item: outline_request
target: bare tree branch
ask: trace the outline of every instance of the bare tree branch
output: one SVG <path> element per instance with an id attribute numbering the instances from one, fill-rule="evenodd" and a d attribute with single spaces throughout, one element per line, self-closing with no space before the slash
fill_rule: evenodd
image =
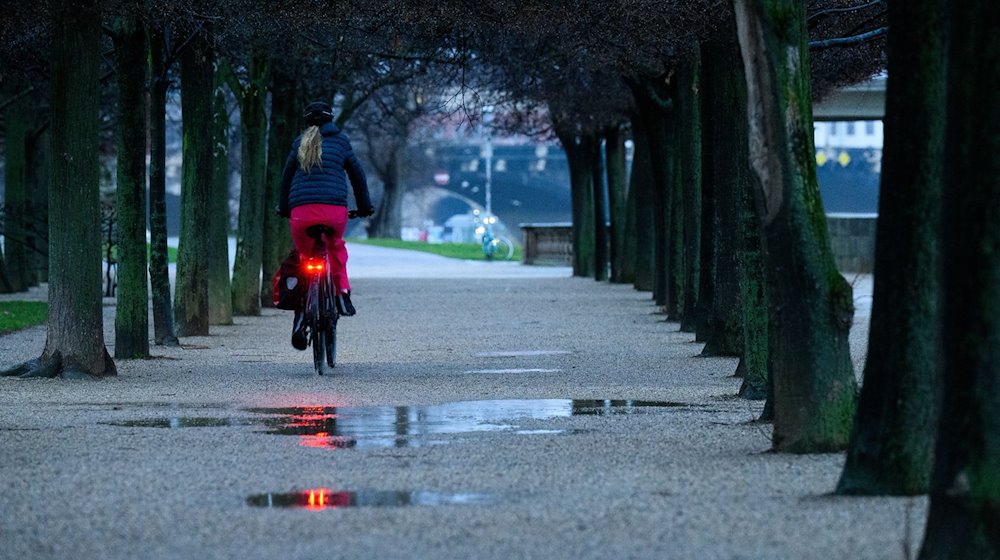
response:
<path id="1" fill-rule="evenodd" d="M 816 41 L 810 41 L 808 45 L 811 50 L 816 50 L 834 47 L 850 46 L 871 40 L 886 34 L 888 30 L 888 25 L 880 28 L 861 34 L 848 37 L 824 40 Z"/>
<path id="2" fill-rule="evenodd" d="M 807 22 L 811 22 L 816 19 L 831 15 L 847 13 L 865 10 L 865 9 L 879 5 L 884 4 L 886 0 L 875 0 L 867 4 L 856 6 L 841 8 L 831 8 L 818 11 L 808 16 Z"/>

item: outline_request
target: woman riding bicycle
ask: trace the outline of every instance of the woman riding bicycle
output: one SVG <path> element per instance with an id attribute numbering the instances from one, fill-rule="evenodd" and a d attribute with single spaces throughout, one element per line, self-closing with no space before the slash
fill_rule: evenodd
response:
<path id="1" fill-rule="evenodd" d="M 324 102 L 313 102 L 307 105 L 303 114 L 307 129 L 294 141 L 283 172 L 278 212 L 281 216 L 290 218 L 290 227 L 294 246 L 303 258 L 313 256 L 315 240 L 305 232 L 309 227 L 317 224 L 328 226 L 334 233 L 323 237 L 331 258 L 331 272 L 337 295 L 336 302 L 339 313 L 346 316 L 355 315 L 355 309 L 350 298 L 351 291 L 346 270 L 348 255 L 343 238 L 348 220 L 348 204 L 347 177 L 349 177 L 357 204 L 357 216 L 364 217 L 374 215 L 364 171 L 355 155 L 348 137 L 333 123 L 332 107 Z M 292 345 L 301 350 L 306 348 L 306 340 L 303 335 L 302 312 L 297 310 L 293 327 Z"/>

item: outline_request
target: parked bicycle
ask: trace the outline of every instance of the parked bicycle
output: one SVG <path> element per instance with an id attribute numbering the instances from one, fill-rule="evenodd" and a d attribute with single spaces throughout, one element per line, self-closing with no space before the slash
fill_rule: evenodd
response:
<path id="1" fill-rule="evenodd" d="M 476 221 L 481 224 L 476 229 L 476 234 L 481 236 L 482 242 L 483 253 L 486 260 L 508 260 L 512 258 L 514 253 L 514 246 L 510 239 L 501 235 L 495 235 L 493 231 L 493 226 L 497 221 L 497 217 L 491 214 L 483 216 L 480 220 L 478 209 L 474 213 Z"/>
<path id="2" fill-rule="evenodd" d="M 307 281 L 304 314 L 304 322 L 308 344 L 312 346 L 315 369 L 318 375 L 323 375 L 336 366 L 337 330 L 340 314 L 335 301 L 335 292 L 329 255 L 323 236 L 334 234 L 332 228 L 324 225 L 313 225 L 305 231 L 316 243 L 313 257 L 304 259 L 302 264 Z M 348 211 L 348 217 L 352 219 L 357 217 L 357 211 Z"/>

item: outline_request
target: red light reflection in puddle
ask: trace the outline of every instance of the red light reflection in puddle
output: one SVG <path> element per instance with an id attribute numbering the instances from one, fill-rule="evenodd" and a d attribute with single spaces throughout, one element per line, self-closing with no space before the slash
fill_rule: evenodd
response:
<path id="1" fill-rule="evenodd" d="M 354 447 L 357 442 L 353 439 L 321 432 L 311 435 L 299 435 L 299 445 L 305 447 L 325 449 L 344 449 Z"/>
<path id="2" fill-rule="evenodd" d="M 338 415 L 335 411 L 335 407 L 318 406 L 300 407 L 300 412 L 292 415 L 285 428 L 299 436 L 299 445 L 305 447 L 327 449 L 340 449 L 353 447 L 356 443 L 355 439 L 336 434 Z"/>
<path id="3" fill-rule="evenodd" d="M 350 506 L 351 492 L 341 491 L 332 492 L 328 489 L 324 488 L 318 488 L 304 491 L 298 494 L 298 499 L 306 502 L 300 505 L 305 509 L 316 511 L 327 509 L 332 509 L 346 507 Z"/>

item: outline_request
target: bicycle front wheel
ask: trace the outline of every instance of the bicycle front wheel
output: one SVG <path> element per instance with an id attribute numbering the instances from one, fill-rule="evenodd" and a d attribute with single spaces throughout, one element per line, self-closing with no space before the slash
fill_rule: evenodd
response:
<path id="1" fill-rule="evenodd" d="M 337 319 L 335 315 L 333 319 L 330 323 L 328 331 L 325 338 L 326 349 L 326 360 L 329 367 L 333 369 L 336 365 L 336 351 Z"/>
<path id="2" fill-rule="evenodd" d="M 491 241 L 491 253 L 493 259 L 502 260 L 508 260 L 512 258 L 514 253 L 514 247 L 512 242 L 505 237 L 498 237 Z"/>
<path id="3" fill-rule="evenodd" d="M 314 328 L 312 334 L 312 338 L 311 343 L 313 348 L 314 366 L 318 375 L 324 375 L 328 370 L 327 362 L 325 356 L 327 349 L 327 332 L 325 328 Z"/>

